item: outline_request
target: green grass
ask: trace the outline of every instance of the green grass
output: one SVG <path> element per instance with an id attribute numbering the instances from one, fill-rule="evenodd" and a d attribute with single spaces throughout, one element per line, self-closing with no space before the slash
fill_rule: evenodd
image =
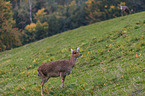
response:
<path id="1" fill-rule="evenodd" d="M 71 54 L 70 50 L 71 48 L 75 49 L 80 45 L 80 52 L 84 55 L 78 59 L 76 65 L 73 69 L 73 71 L 70 75 L 66 77 L 64 84 L 64 88 L 60 88 L 61 82 L 60 77 L 54 78 L 50 78 L 48 82 L 44 86 L 44 95 L 47 96 L 49 95 L 54 96 L 62 95 L 63 96 L 86 96 L 90 95 L 101 96 L 114 96 L 118 95 L 127 96 L 127 95 L 132 96 L 144 96 L 145 94 L 145 47 L 145 12 L 134 14 L 109 20 L 85 26 L 59 34 L 53 36 L 24 46 L 0 53 L 0 96 L 40 96 L 40 90 L 41 92 L 40 84 L 41 80 L 37 77 L 37 68 L 43 63 L 58 60 L 69 59 Z"/>

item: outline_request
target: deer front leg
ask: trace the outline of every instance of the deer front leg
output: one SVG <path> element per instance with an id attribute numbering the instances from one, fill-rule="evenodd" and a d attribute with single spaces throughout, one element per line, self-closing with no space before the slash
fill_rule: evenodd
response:
<path id="1" fill-rule="evenodd" d="M 66 75 L 64 74 L 66 73 L 60 72 L 60 76 L 62 81 L 61 87 L 63 87 L 63 84 L 65 80 Z"/>
<path id="2" fill-rule="evenodd" d="M 43 89 L 44 81 L 42 81 L 41 84 L 41 96 L 43 96 Z"/>

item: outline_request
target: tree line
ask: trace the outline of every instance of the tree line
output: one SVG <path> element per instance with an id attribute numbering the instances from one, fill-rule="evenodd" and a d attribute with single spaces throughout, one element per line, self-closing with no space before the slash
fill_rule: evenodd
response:
<path id="1" fill-rule="evenodd" d="M 2 51 L 17 47 L 22 45 L 42 39 L 49 36 L 63 32 L 69 30 L 97 22 L 105 20 L 112 18 L 118 17 L 121 15 L 120 12 L 120 5 L 127 5 L 131 10 L 132 8 L 135 12 L 144 11 L 145 9 L 145 1 L 143 0 L 137 0 L 139 1 L 133 0 L 0 0 L 0 51 Z"/>

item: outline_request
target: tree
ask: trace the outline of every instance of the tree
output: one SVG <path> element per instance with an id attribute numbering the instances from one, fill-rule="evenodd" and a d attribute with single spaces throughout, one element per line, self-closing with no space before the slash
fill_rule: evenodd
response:
<path id="1" fill-rule="evenodd" d="M 86 16 L 86 20 L 87 19 L 89 23 L 92 23 L 108 19 L 120 16 L 120 4 L 121 0 L 108 0 L 110 1 L 106 0 L 88 0 L 85 2 L 87 6 L 86 7 L 85 9 L 87 14 Z"/>
<path id="2" fill-rule="evenodd" d="M 104 12 L 100 10 L 102 9 L 99 7 L 101 7 L 102 1 L 89 0 L 85 2 L 87 6 L 86 7 L 85 9 L 87 14 L 86 18 L 90 24 L 91 23 L 97 22 L 102 20 Z"/>
<path id="3" fill-rule="evenodd" d="M 1 12 L 0 19 L 0 51 L 3 51 L 7 49 L 12 49 L 10 48 L 16 47 L 21 45 L 21 38 L 20 40 L 21 32 L 17 29 L 19 28 L 14 28 L 15 26 L 15 21 L 13 19 L 12 15 L 13 15 L 12 11 L 12 7 L 10 3 L 11 2 L 7 2 L 3 0 L 1 0 L 0 3 L 0 14 Z"/>
<path id="4" fill-rule="evenodd" d="M 43 38 L 48 36 L 48 30 L 49 26 L 47 22 L 46 21 L 46 16 L 47 18 L 46 12 L 43 11 L 46 9 L 43 8 L 39 10 L 38 11 L 35 16 L 36 22 L 37 23 L 31 23 L 30 25 L 28 24 L 25 28 L 24 33 L 25 35 L 24 36 L 25 40 L 24 43 L 27 43 L 42 39 Z"/>
<path id="5" fill-rule="evenodd" d="M 145 0 L 126 0 L 126 4 L 129 8 L 134 10 L 134 12 L 138 12 L 145 11 Z"/>
<path id="6" fill-rule="evenodd" d="M 30 13 L 29 6 L 29 2 L 27 2 L 24 0 L 20 0 L 19 5 L 19 6 L 14 8 L 14 18 L 16 21 L 16 27 L 18 27 L 18 28 L 23 30 L 24 29 L 26 25 L 31 23 L 30 18 Z M 32 13 L 31 15 L 33 15 Z"/>

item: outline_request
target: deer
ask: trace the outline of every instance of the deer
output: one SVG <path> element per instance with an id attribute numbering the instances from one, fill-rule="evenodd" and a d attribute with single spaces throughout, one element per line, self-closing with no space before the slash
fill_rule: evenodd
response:
<path id="1" fill-rule="evenodd" d="M 130 9 L 126 6 L 120 6 L 121 12 L 121 16 L 123 16 L 123 12 L 125 12 L 127 14 L 132 14 L 130 13 L 134 11 L 133 10 L 132 8 L 130 12 Z"/>
<path id="2" fill-rule="evenodd" d="M 78 47 L 77 50 L 75 50 L 71 49 L 71 56 L 70 60 L 60 60 L 52 62 L 46 63 L 43 64 L 39 66 L 37 71 L 39 78 L 40 78 L 42 79 L 41 84 L 41 95 L 43 96 L 43 87 L 46 82 L 47 82 L 50 77 L 56 77 L 60 76 L 62 82 L 61 86 L 62 88 L 65 80 L 65 77 L 71 73 L 74 66 L 75 66 L 77 59 L 77 58 L 82 56 L 81 52 L 80 54 L 79 51 L 80 47 Z"/>

